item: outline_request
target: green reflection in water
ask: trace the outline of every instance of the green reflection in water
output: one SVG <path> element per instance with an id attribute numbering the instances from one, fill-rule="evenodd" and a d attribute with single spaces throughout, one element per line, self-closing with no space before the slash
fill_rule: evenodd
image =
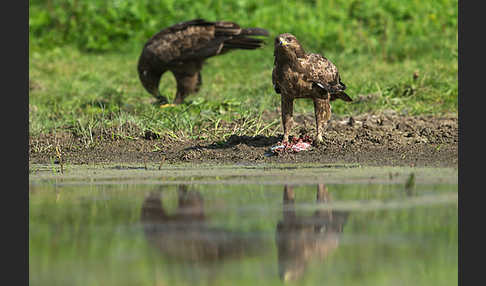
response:
<path id="1" fill-rule="evenodd" d="M 187 185 L 70 185 L 60 186 L 39 184 L 30 187 L 29 210 L 29 277 L 31 285 L 281 285 L 283 281 L 297 285 L 457 285 L 458 234 L 457 185 L 439 184 L 416 184 L 413 194 L 398 184 L 262 185 L 254 184 L 227 185 L 223 184 Z"/>

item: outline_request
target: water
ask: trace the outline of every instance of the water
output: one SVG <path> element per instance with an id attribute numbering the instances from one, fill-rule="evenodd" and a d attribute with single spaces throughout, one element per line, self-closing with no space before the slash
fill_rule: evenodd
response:
<path id="1" fill-rule="evenodd" d="M 261 170 L 232 173 L 234 169 L 212 168 L 195 174 L 188 171 L 178 174 L 156 170 L 150 174 L 129 169 L 121 176 L 116 172 L 109 173 L 97 171 L 97 177 L 85 170 L 62 174 L 51 171 L 31 175 L 29 201 L 29 285 L 283 285 L 458 285 L 458 247 L 457 170 L 445 169 L 350 169 L 318 168 L 300 169 L 293 173 L 285 168 L 271 170 L 273 176 L 265 176 Z M 413 172 L 414 183 L 406 183 Z M 77 176 L 84 172 L 88 179 Z"/>

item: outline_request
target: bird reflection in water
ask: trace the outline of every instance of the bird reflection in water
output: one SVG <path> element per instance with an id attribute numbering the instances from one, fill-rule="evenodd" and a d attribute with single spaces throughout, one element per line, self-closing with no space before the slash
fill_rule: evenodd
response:
<path id="1" fill-rule="evenodd" d="M 203 197 L 198 191 L 189 191 L 186 185 L 180 185 L 177 190 L 178 196 L 177 208 L 169 215 L 163 205 L 163 199 L 164 191 L 157 190 L 150 193 L 143 202 L 141 216 L 145 234 L 148 242 L 162 253 L 172 260 L 192 264 L 207 265 L 228 260 L 232 258 L 237 259 L 254 256 L 263 256 L 266 250 L 273 249 L 263 241 L 261 233 L 251 235 L 232 230 L 211 226 L 210 221 L 205 214 Z M 311 216 L 296 215 L 294 203 L 295 199 L 294 189 L 290 186 L 285 185 L 283 195 L 283 219 L 278 222 L 276 229 L 276 240 L 278 256 L 278 267 L 280 279 L 285 281 L 294 280 L 302 277 L 309 262 L 314 259 L 323 260 L 338 247 L 339 236 L 347 219 L 348 213 L 326 209 L 316 210 Z M 318 184 L 317 189 L 317 204 L 324 204 L 330 201 L 331 197 L 324 184 Z M 211 271 L 216 275 L 220 267 L 214 267 Z"/>
<path id="2" fill-rule="evenodd" d="M 285 185 L 283 196 L 283 219 L 278 222 L 276 229 L 276 239 L 278 255 L 278 262 L 279 276 L 281 280 L 288 281 L 295 280 L 302 277 L 309 262 L 313 259 L 324 261 L 328 255 L 334 251 L 338 246 L 339 242 L 339 237 L 347 220 L 348 214 L 347 212 L 334 211 L 330 209 L 324 209 L 316 210 L 313 215 L 305 216 L 297 216 L 294 205 L 295 195 L 292 186 Z M 324 184 L 318 184 L 316 201 L 319 205 L 327 203 L 332 199 Z"/>
<path id="3" fill-rule="evenodd" d="M 149 243 L 157 248 L 164 254 L 173 259 L 185 262 L 196 263 L 205 263 L 219 261 L 230 258 L 238 258 L 258 251 L 260 244 L 255 236 L 215 227 L 211 227 L 205 215 L 203 198 L 200 192 L 187 190 L 187 185 L 179 185 L 178 190 L 178 205 L 173 214 L 168 214 L 164 208 L 162 201 L 163 191 L 154 191 L 150 193 L 143 203 L 142 207 L 141 220 L 144 226 L 144 231 Z"/>

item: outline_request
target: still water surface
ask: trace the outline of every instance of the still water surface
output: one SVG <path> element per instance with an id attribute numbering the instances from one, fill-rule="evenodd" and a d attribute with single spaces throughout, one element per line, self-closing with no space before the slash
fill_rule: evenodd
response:
<path id="1" fill-rule="evenodd" d="M 458 233 L 457 184 L 445 183 L 419 183 L 407 190 L 404 183 L 327 183 L 323 180 L 319 183 L 306 184 L 284 183 L 263 184 L 251 182 L 235 184 L 198 182 L 167 184 L 161 180 L 159 184 L 127 183 L 90 183 L 64 184 L 49 182 L 31 184 L 29 199 L 29 285 L 283 285 L 457 285 L 458 272 Z"/>

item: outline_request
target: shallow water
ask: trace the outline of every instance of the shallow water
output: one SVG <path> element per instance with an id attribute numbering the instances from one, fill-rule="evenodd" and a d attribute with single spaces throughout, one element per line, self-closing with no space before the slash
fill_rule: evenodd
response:
<path id="1" fill-rule="evenodd" d="M 457 170 L 404 168 L 392 169 L 327 168 L 315 167 L 294 171 L 283 168 L 257 169 L 244 172 L 226 168 L 171 170 L 156 170 L 145 177 L 135 168 L 110 168 L 106 171 L 97 169 L 96 174 L 72 169 L 63 175 L 51 170 L 31 175 L 29 197 L 29 285 L 281 285 L 285 283 L 296 285 L 456 285 L 458 277 L 458 245 Z M 406 182 L 413 172 L 415 182 L 406 187 Z"/>

